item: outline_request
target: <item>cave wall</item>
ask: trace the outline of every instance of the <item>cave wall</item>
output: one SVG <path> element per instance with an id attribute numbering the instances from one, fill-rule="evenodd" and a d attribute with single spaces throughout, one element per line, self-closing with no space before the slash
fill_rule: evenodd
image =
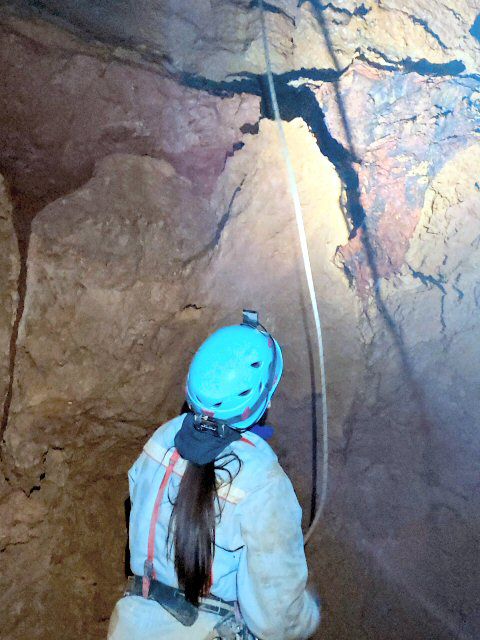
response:
<path id="1" fill-rule="evenodd" d="M 14 230 L 12 213 L 13 208 L 2 176 L 0 183 L 0 241 L 2 249 L 0 260 L 0 270 L 2 286 L 0 293 L 0 351 L 1 355 L 0 368 L 0 397 L 3 407 L 9 391 L 10 375 L 10 346 L 17 305 L 17 284 L 20 267 L 19 253 Z"/>
<path id="2" fill-rule="evenodd" d="M 480 48 L 474 27 L 479 5 L 473 0 L 456 0 L 455 4 L 440 2 L 433 4 L 423 0 L 396 1 L 346 0 L 340 3 L 323 3 L 318 0 L 278 0 L 264 3 L 270 24 L 274 68 L 277 73 L 295 70 L 315 70 L 332 68 L 332 50 L 342 70 L 360 55 L 372 64 L 389 64 L 409 68 L 416 65 L 422 70 L 422 64 L 445 65 L 471 73 L 477 73 Z M 40 2 L 30 0 L 26 2 L 8 2 L 26 13 L 35 14 L 89 38 L 127 47 L 151 59 L 164 59 L 173 69 L 218 81 L 227 79 L 231 74 L 264 74 L 264 60 L 257 0 L 243 0 L 193 3 L 189 0 L 124 0 L 120 5 L 114 0 L 44 0 Z"/>
<path id="3" fill-rule="evenodd" d="M 21 20 L 7 13 L 2 22 L 1 31 L 2 45 L 0 63 L 2 67 L 2 86 L 0 120 L 2 147 L 1 169 L 10 179 L 16 191 L 42 205 L 78 187 L 91 177 L 95 161 L 113 153 L 128 152 L 166 160 L 175 166 L 179 174 L 193 181 L 200 195 L 209 195 L 224 164 L 225 155 L 239 139 L 241 126 L 258 120 L 258 97 L 245 95 L 229 96 L 222 100 L 206 93 L 192 90 L 120 52 L 112 51 L 99 43 L 89 46 L 67 33 L 58 31 L 47 23 Z M 217 135 L 210 135 L 213 125 Z"/>
<path id="4" fill-rule="evenodd" d="M 0 496 L 1 602 L 8 639 L 88 636 L 101 638 L 124 579 L 126 471 L 154 427 L 179 411 L 189 358 L 214 326 L 237 322 L 242 307 L 256 308 L 285 350 L 285 374 L 270 415 L 277 428 L 273 445 L 294 483 L 308 523 L 312 488 L 312 397 L 318 399 L 319 382 L 313 330 L 283 160 L 264 87 L 264 64 L 257 2 L 62 2 L 4 2 L 0 8 L 0 137 L 0 167 L 9 188 L 1 196 L 0 226 L 2 290 L 0 393 L 4 401 Z M 455 5 L 382 2 L 266 2 L 280 108 L 299 185 L 325 336 L 330 417 L 330 483 L 326 514 L 308 549 L 312 580 L 324 599 L 324 620 L 318 638 L 471 639 L 478 637 L 478 457 L 479 265 L 480 47 L 474 26 L 480 7 L 460 0 Z"/>

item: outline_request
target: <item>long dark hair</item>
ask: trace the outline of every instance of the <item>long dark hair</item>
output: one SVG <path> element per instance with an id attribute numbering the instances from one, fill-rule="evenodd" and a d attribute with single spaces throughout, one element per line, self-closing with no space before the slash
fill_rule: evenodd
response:
<path id="1" fill-rule="evenodd" d="M 168 531 L 168 540 L 173 530 L 174 564 L 179 585 L 184 591 L 187 600 L 197 606 L 200 597 L 208 593 L 211 585 L 211 575 L 215 546 L 215 532 L 216 520 L 222 516 L 217 491 L 219 483 L 216 472 L 224 471 L 230 484 L 237 474 L 241 465 L 240 459 L 235 454 L 231 453 L 204 465 L 200 465 L 188 462 L 174 503 Z M 238 463 L 238 468 L 233 475 L 226 467 L 234 458 Z"/>

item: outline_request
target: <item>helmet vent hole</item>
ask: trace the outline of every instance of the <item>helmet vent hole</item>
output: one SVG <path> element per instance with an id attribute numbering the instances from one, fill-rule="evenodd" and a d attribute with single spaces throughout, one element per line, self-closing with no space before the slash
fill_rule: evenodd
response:
<path id="1" fill-rule="evenodd" d="M 219 403 L 216 403 L 212 406 L 216 407 L 220 407 L 222 404 L 222 402 L 217 402 Z"/>
<path id="2" fill-rule="evenodd" d="M 239 396 L 244 396 L 248 395 L 251 391 L 251 389 L 248 389 L 244 391 L 240 393 L 239 392 Z"/>
<path id="3" fill-rule="evenodd" d="M 258 361 L 251 363 L 251 365 L 250 366 L 254 368 L 258 368 L 260 367 L 262 363 L 259 361 Z"/>

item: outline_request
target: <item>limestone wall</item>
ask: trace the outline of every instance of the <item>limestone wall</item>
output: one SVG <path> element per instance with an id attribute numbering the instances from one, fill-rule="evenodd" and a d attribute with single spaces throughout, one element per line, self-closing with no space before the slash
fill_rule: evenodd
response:
<path id="1" fill-rule="evenodd" d="M 478 72 L 480 45 L 471 31 L 478 13 L 478 5 L 472 0 L 456 0 L 454 4 L 440 2 L 388 0 L 380 3 L 370 0 L 353 0 L 323 3 L 318 0 L 277 0 L 264 3 L 272 29 L 273 59 L 276 72 L 287 72 L 293 69 L 320 69 L 333 68 L 330 52 L 334 51 L 340 67 L 345 69 L 359 54 L 372 63 L 384 65 L 409 64 L 422 60 L 437 65 L 448 64 L 456 60 L 469 74 Z M 258 4 L 249 0 L 213 3 L 203 0 L 177 0 L 174 4 L 160 0 L 126 0 L 123 11 L 114 11 L 112 2 L 97 8 L 94 0 L 45 0 L 42 4 L 42 16 L 77 32 L 87 32 L 99 39 L 115 43 L 128 43 L 133 50 L 158 58 L 165 55 L 172 68 L 222 81 L 231 73 L 263 73 L 264 67 Z"/>
<path id="2" fill-rule="evenodd" d="M 258 2 L 163 2 L 107 3 L 15 0 L 1 9 L 0 165 L 14 197 L 17 226 L 27 266 L 26 288 L 18 287 L 19 259 L 7 196 L 0 195 L 0 352 L 0 398 L 13 391 L 5 405 L 0 496 L 1 604 L 5 637 L 52 639 L 66 636 L 101 638 L 124 579 L 126 472 L 150 432 L 181 408 L 185 373 L 194 350 L 215 327 L 239 320 L 242 308 L 256 308 L 285 350 L 285 373 L 270 415 L 277 428 L 273 445 L 294 483 L 308 523 L 312 492 L 315 398 L 318 424 L 319 379 L 314 333 L 286 173 L 264 83 Z M 325 338 L 330 426 L 329 500 L 323 520 L 308 549 L 312 581 L 323 598 L 324 619 L 318 638 L 472 640 L 478 637 L 478 535 L 479 375 L 480 103 L 478 5 L 459 0 L 452 5 L 417 2 L 298 2 L 278 0 L 266 4 L 280 109 L 299 186 Z M 21 294 L 18 338 L 14 328 L 18 290 Z M 28 234 L 31 212 L 38 212 Z"/>
<path id="3" fill-rule="evenodd" d="M 14 324 L 17 305 L 17 285 L 20 263 L 16 238 L 13 225 L 12 208 L 3 177 L 0 177 L 0 277 L 2 285 L 0 292 L 0 351 L 1 355 L 0 364 L 0 399 L 3 407 L 7 395 L 10 379 L 10 340 Z"/>

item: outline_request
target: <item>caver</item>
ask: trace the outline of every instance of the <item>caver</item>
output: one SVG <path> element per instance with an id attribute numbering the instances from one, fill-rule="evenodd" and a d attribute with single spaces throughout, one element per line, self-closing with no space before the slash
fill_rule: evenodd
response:
<path id="1" fill-rule="evenodd" d="M 186 385 L 186 396 L 190 411 L 164 424 L 153 434 L 129 473 L 131 502 L 130 531 L 131 577 L 124 596 L 117 604 L 110 621 L 109 640 L 211 639 L 234 640 L 252 638 L 283 640 L 310 637 L 320 621 L 319 607 L 314 597 L 306 591 L 307 571 L 301 526 L 301 511 L 292 486 L 269 444 L 254 431 L 265 413 L 281 377 L 283 366 L 282 352 L 277 342 L 258 321 L 256 312 L 244 312 L 243 324 L 220 328 L 203 343 L 191 362 Z"/>

